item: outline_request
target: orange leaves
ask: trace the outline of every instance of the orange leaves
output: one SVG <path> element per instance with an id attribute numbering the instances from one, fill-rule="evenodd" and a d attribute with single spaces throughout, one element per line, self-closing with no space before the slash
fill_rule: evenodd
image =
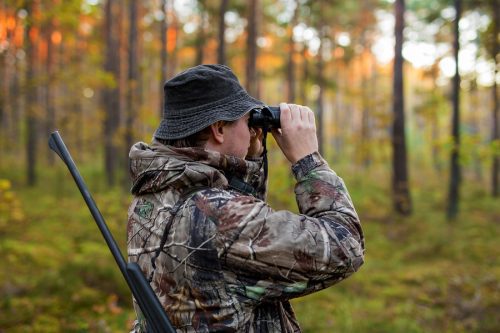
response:
<path id="1" fill-rule="evenodd" d="M 177 34 L 177 28 L 175 27 L 171 27 L 167 29 L 167 51 L 168 53 L 172 53 L 175 49 L 176 48 Z"/>
<path id="2" fill-rule="evenodd" d="M 116 294 L 112 294 L 107 297 L 106 304 L 97 304 L 93 306 L 93 310 L 99 314 L 103 314 L 107 312 L 112 314 L 115 315 L 119 314 L 123 312 L 123 308 L 121 308 L 118 304 L 118 297 Z"/>
<path id="3" fill-rule="evenodd" d="M 16 25 L 16 20 L 14 16 L 9 16 L 6 21 L 6 26 L 7 30 L 13 31 L 15 29 Z"/>
<path id="4" fill-rule="evenodd" d="M 274 69 L 277 68 L 284 66 L 284 61 L 286 60 L 282 57 L 276 54 L 272 53 L 263 53 L 258 56 L 257 61 L 257 68 L 261 71 L 265 71 L 270 68 Z"/>
<path id="5" fill-rule="evenodd" d="M 15 16 L 4 12 L 0 12 L 0 42 L 3 42 L 14 37 L 15 37 L 16 31 L 20 30 L 22 34 L 22 29 L 21 25 L 18 25 Z"/>
<path id="6" fill-rule="evenodd" d="M 24 41 L 24 30 L 22 26 L 21 25 L 17 25 L 14 32 L 14 39 L 13 37 L 15 47 L 18 48 L 22 48 Z"/>
<path id="7" fill-rule="evenodd" d="M 53 31 L 51 35 L 51 40 L 53 44 L 58 45 L 60 44 L 62 40 L 62 36 L 61 32 L 57 31 Z"/>

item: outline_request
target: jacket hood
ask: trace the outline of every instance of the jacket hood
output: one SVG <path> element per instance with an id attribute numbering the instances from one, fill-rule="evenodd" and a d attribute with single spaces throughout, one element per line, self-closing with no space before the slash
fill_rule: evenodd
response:
<path id="1" fill-rule="evenodd" d="M 131 191 L 134 195 L 156 192 L 169 188 L 178 189 L 187 188 L 195 186 L 204 186 L 222 188 L 227 188 L 229 177 L 236 177 L 244 181 L 248 181 L 257 176 L 262 164 L 260 160 L 250 161 L 208 150 L 201 148 L 178 148 L 164 145 L 154 140 L 150 145 L 143 142 L 139 142 L 133 145 L 129 153 L 130 163 L 130 172 L 133 183 Z"/>

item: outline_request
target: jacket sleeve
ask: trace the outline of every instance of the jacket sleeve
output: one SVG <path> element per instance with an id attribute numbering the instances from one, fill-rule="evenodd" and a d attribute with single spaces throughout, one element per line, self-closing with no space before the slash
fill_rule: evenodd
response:
<path id="1" fill-rule="evenodd" d="M 294 165 L 294 173 L 297 179 L 295 194 L 301 215 L 286 211 L 275 211 L 263 201 L 250 196 L 230 196 L 223 200 L 221 195 L 197 201 L 197 205 L 217 227 L 216 241 L 219 257 L 227 279 L 236 292 L 242 296 L 257 301 L 276 299 L 283 300 L 307 294 L 325 288 L 346 278 L 359 269 L 363 262 L 364 250 L 364 240 L 360 222 L 343 181 L 328 166 L 317 152 Z"/>

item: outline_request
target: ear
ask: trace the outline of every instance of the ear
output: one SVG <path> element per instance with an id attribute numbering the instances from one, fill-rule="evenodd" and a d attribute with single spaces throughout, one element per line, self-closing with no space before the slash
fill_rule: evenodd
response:
<path id="1" fill-rule="evenodd" d="M 217 121 L 217 122 L 211 125 L 210 126 L 211 133 L 211 137 L 215 143 L 220 144 L 224 143 L 224 122 L 220 121 Z"/>

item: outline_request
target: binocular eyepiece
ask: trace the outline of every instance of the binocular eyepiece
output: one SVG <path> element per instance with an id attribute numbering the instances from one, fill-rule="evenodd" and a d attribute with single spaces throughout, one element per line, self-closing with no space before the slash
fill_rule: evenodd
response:
<path id="1" fill-rule="evenodd" d="M 280 107 L 266 106 L 262 106 L 264 107 L 254 109 L 250 111 L 249 127 L 262 128 L 266 130 L 276 129 L 281 127 L 280 124 Z"/>

